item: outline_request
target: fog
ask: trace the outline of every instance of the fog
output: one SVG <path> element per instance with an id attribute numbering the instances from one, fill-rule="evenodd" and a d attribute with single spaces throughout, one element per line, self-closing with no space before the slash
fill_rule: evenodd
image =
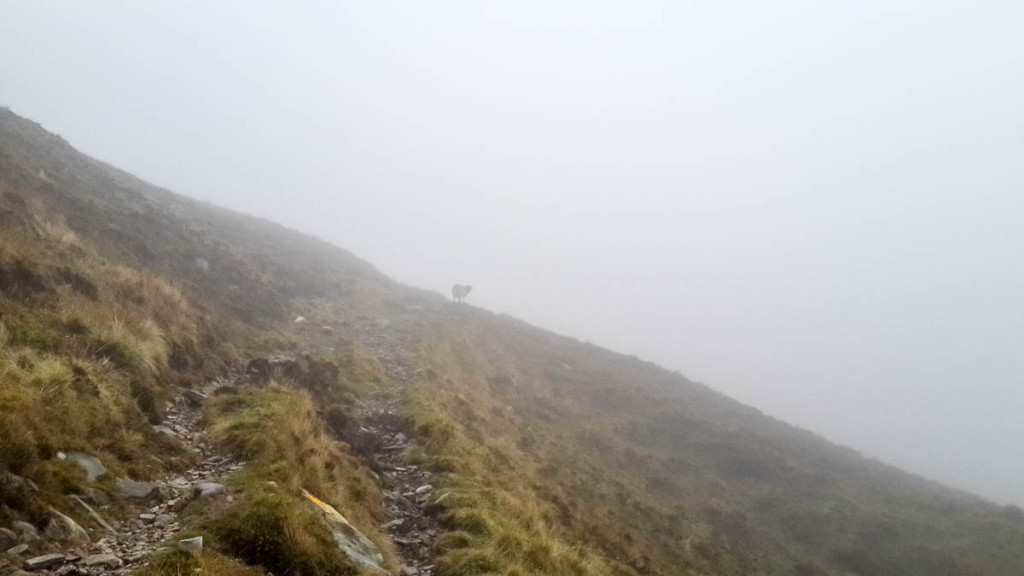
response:
<path id="1" fill-rule="evenodd" d="M 175 191 L 282 222 L 350 249 L 398 280 L 445 293 L 453 282 L 473 284 L 470 303 L 663 364 L 773 415 L 910 470 L 1001 502 L 1024 503 L 1024 300 L 1024 41 L 1021 2 L 524 2 L 352 2 L 348 3 L 42 2 L 0 1 L 0 103 L 62 135 L 81 150 Z"/>

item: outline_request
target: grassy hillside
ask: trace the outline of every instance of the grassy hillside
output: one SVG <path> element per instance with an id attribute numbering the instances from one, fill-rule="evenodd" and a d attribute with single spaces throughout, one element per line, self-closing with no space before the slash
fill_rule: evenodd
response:
<path id="1" fill-rule="evenodd" d="M 377 296 L 392 283 L 369 264 L 323 241 L 292 231 L 270 222 L 229 211 L 163 190 L 77 152 L 67 142 L 7 110 L 0 110 L 0 221 L 4 228 L 60 226 L 92 245 L 100 253 L 122 264 L 170 278 L 233 316 L 253 323 L 283 318 L 292 299 L 334 296 L 347 302 Z M 51 215 L 52 223 L 38 222 L 40 212 Z"/>
<path id="2" fill-rule="evenodd" d="M 43 531 L 54 507 L 90 529 L 97 526 L 69 496 L 91 490 L 116 494 L 116 477 L 149 480 L 194 466 L 197 458 L 188 446 L 153 429 L 163 418 L 167 401 L 184 389 L 231 373 L 256 354 L 295 353 L 300 342 L 291 331 L 293 314 L 306 302 L 329 299 L 333 313 L 343 318 L 351 310 L 370 310 L 396 287 L 371 266 L 330 245 L 261 220 L 202 204 L 154 187 L 76 152 L 66 142 L 8 111 L 0 112 L 0 528 L 25 520 Z M 331 538 L 299 496 L 299 483 L 332 502 L 378 543 L 391 562 L 395 553 L 375 529 L 382 515 L 371 472 L 340 442 L 331 439 L 307 392 L 293 388 L 254 388 L 249 403 L 220 401 L 209 406 L 210 425 L 224 449 L 253 461 L 235 481 L 243 497 L 215 523 L 200 512 L 191 516 L 192 530 L 202 530 L 214 548 L 236 555 L 267 539 L 269 534 L 237 531 L 230 519 L 255 515 L 288 536 L 253 563 L 271 570 L 294 562 L 293 573 L 352 573 L 356 570 L 330 544 Z M 92 484 L 78 468 L 56 456 L 72 449 L 99 457 L 109 473 Z M 336 403 L 359 389 L 360 373 L 350 370 L 317 394 Z M 244 447 L 232 432 L 256 411 L 275 428 L 252 427 Z M 211 557 L 199 564 L 218 573 L 248 573 L 226 557 Z M 338 364 L 351 369 L 366 363 L 349 344 L 338 342 Z M 262 460 L 301 457 L 309 452 L 318 456 L 291 468 L 263 465 Z M 254 477 L 286 487 L 277 497 L 252 487 Z M 178 561 L 155 564 L 153 570 L 177 573 L 185 565 Z M 269 414 L 259 408 L 261 393 L 278 400 Z M 269 442 L 287 428 L 294 431 L 286 444 Z M 116 505 L 103 513 L 120 520 L 127 510 Z M 17 561 L 0 553 L 0 568 Z M 39 489 L 26 489 L 19 476 L 31 480 Z"/>
<path id="3" fill-rule="evenodd" d="M 431 372 L 410 403 L 410 414 L 426 439 L 426 458 L 436 466 L 454 471 L 451 496 L 442 503 L 452 527 L 467 534 L 440 562 L 452 564 L 454 573 L 476 573 L 472 565 L 486 561 L 490 571 L 531 573 L 746 574 L 977 575 L 1018 574 L 1024 564 L 1024 523 L 1017 508 L 1000 508 L 876 462 L 756 412 L 702 386 L 656 366 L 482 312 L 458 314 L 424 346 L 423 357 Z M 584 542 L 588 548 L 560 562 L 561 550 L 551 540 L 566 546 Z"/>
<path id="4" fill-rule="evenodd" d="M 405 420 L 417 446 L 407 457 L 442 475 L 428 506 L 448 530 L 434 545 L 438 575 L 500 574 L 913 575 L 1017 576 L 1024 566 L 1024 514 L 917 478 L 760 414 L 674 372 L 472 308 L 445 304 L 440 298 L 392 282 L 367 263 L 331 245 L 267 222 L 175 195 L 78 153 L 64 140 L 0 108 L 0 461 L 0 470 L 31 478 L 41 487 L 33 496 L 0 489 L 0 526 L 18 518 L 40 522 L 48 504 L 67 509 L 66 496 L 81 489 L 85 480 L 76 469 L 52 457 L 59 450 L 76 449 L 99 455 L 113 475 L 143 479 L 189 465 L 192 454 L 154 431 L 166 399 L 179 390 L 222 374 L 257 354 L 312 351 L 330 355 L 343 369 L 337 383 L 316 391 L 273 385 L 214 398 L 207 410 L 211 433 L 224 448 L 252 462 L 233 482 L 244 498 L 214 515 L 196 513 L 191 528 L 209 536 L 219 550 L 278 573 L 352 572 L 354 568 L 325 548 L 325 535 L 308 522 L 296 492 L 303 486 L 326 498 L 380 545 L 392 567 L 399 563 L 396 550 L 376 527 L 383 520 L 378 480 L 347 442 L 359 427 L 353 405 L 393 388 L 406 351 L 414 366 L 401 374 L 416 384 L 404 392 Z M 270 557 L 249 554 L 260 525 L 286 526 L 291 539 L 274 541 Z M 196 568 L 190 559 L 167 561 L 167 573 Z M 290 321 L 298 314 L 311 320 L 298 326 Z"/>

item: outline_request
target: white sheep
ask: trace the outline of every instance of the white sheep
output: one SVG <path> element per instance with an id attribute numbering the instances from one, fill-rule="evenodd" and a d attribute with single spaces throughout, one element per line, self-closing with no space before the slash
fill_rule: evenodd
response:
<path id="1" fill-rule="evenodd" d="M 464 303 L 466 297 L 470 292 L 473 286 L 467 285 L 454 284 L 452 288 L 452 292 L 453 300 L 457 303 Z"/>

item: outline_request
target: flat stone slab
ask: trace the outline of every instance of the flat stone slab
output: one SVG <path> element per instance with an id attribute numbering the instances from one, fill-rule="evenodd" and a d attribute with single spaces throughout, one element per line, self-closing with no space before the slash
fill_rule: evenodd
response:
<path id="1" fill-rule="evenodd" d="M 48 555 L 39 556 L 26 560 L 25 564 L 25 568 L 31 571 L 36 570 L 41 570 L 53 567 L 63 563 L 65 558 L 65 554 L 46 554 Z"/>
<path id="2" fill-rule="evenodd" d="M 183 391 L 184 397 L 191 403 L 195 405 L 201 405 L 208 399 L 207 395 L 195 390 L 187 389 Z"/>
<path id="3" fill-rule="evenodd" d="M 380 571 L 383 557 L 376 545 L 347 521 L 336 509 L 312 495 L 307 491 L 303 489 L 302 494 L 323 513 L 323 520 L 334 537 L 339 549 L 343 552 L 356 564 L 365 569 Z"/>
<path id="4" fill-rule="evenodd" d="M 149 499 L 158 495 L 159 488 L 156 484 L 145 482 L 140 482 L 129 480 L 119 479 L 117 483 L 118 489 L 118 495 L 123 498 L 138 499 Z"/>
<path id="5" fill-rule="evenodd" d="M 123 562 L 120 558 L 112 554 L 96 554 L 85 557 L 81 562 L 81 564 L 88 567 L 99 566 L 103 566 L 112 569 L 116 569 L 122 566 Z"/>

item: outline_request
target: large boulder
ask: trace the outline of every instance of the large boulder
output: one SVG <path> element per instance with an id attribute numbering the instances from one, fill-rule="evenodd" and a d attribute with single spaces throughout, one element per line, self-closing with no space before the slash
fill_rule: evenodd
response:
<path id="1" fill-rule="evenodd" d="M 13 530 L 17 533 L 22 543 L 30 543 L 39 539 L 39 535 L 35 526 L 26 522 L 20 521 L 13 521 L 12 526 Z"/>
<path id="2" fill-rule="evenodd" d="M 340 550 L 344 553 L 356 564 L 364 569 L 375 570 L 380 570 L 383 557 L 376 545 L 352 525 L 334 508 L 318 499 L 307 491 L 303 490 L 303 495 L 322 512 L 325 524 L 333 536 Z"/>
<path id="3" fill-rule="evenodd" d="M 5 503 L 24 502 L 32 498 L 34 494 L 38 492 L 38 487 L 29 479 L 11 473 L 3 470 L 0 474 L 0 503 Z"/>
<path id="4" fill-rule="evenodd" d="M 75 464 L 85 472 L 89 482 L 93 482 L 100 476 L 106 474 L 107 470 L 101 461 L 96 457 L 83 452 L 71 451 L 64 454 L 64 459 Z"/>
<path id="5" fill-rule="evenodd" d="M 88 534 L 79 524 L 69 517 L 55 510 L 51 510 L 51 515 L 43 534 L 48 539 L 72 546 L 88 544 L 90 541 Z"/>
<path id="6" fill-rule="evenodd" d="M 0 550 L 5 551 L 21 543 L 21 540 L 15 532 L 8 528 L 0 527 Z"/>
<path id="7" fill-rule="evenodd" d="M 224 493 L 226 489 L 223 484 L 210 482 L 197 483 L 193 488 L 193 496 L 196 498 L 209 498 Z"/>
<path id="8" fill-rule="evenodd" d="M 119 479 L 117 483 L 119 497 L 131 499 L 146 500 L 154 498 L 159 495 L 159 488 L 156 484 L 122 479 Z"/>

